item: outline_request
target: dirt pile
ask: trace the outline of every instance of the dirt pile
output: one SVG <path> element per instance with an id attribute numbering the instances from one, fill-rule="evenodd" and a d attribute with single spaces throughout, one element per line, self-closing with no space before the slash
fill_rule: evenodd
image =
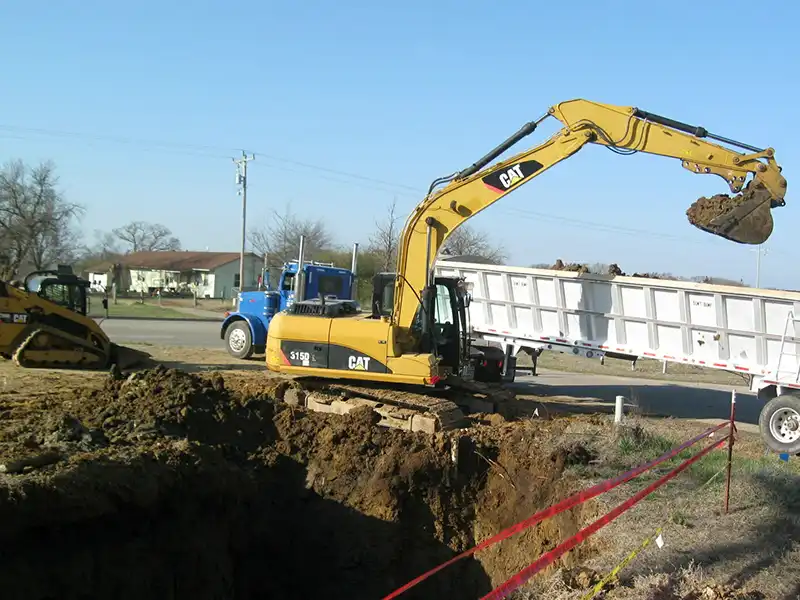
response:
<path id="1" fill-rule="evenodd" d="M 578 263 L 564 263 L 560 258 L 549 268 L 553 270 L 559 270 L 583 273 L 593 273 L 592 269 L 588 264 Z M 603 274 L 615 276 L 625 276 L 626 274 L 617 263 L 610 263 Z M 661 279 L 664 277 L 656 273 L 636 273 L 626 275 L 632 277 L 639 277 L 655 279 Z"/>
<path id="2" fill-rule="evenodd" d="M 577 263 L 564 263 L 561 259 L 557 259 L 555 263 L 549 269 L 556 270 L 560 270 L 583 273 L 589 273 L 590 269 L 588 265 Z"/>
<path id="3" fill-rule="evenodd" d="M 701 197 L 688 208 L 686 212 L 687 217 L 691 224 L 702 228 L 710 225 L 711 221 L 717 217 L 735 208 L 739 203 L 735 196 L 731 196 L 727 194 L 718 194 L 711 197 Z"/>
<path id="4" fill-rule="evenodd" d="M 102 388 L 92 391 L 56 393 L 34 401 L 3 402 L 0 409 L 7 418 L 0 434 L 0 463 L 16 465 L 16 471 L 0 475 L 0 543 L 6 550 L 0 582 L 4 598 L 220 598 L 379 597 L 488 536 L 564 496 L 573 483 L 563 470 L 584 455 L 573 448 L 552 449 L 552 436 L 565 426 L 559 420 L 506 423 L 431 436 L 377 427 L 375 413 L 361 408 L 344 417 L 307 412 L 274 401 L 277 382 L 246 394 L 228 389 L 220 375 L 201 377 L 159 367 L 125 379 L 110 377 Z M 474 597 L 483 594 L 577 529 L 589 517 L 578 508 L 443 571 L 403 597 Z M 592 549 L 589 541 L 565 562 L 573 562 Z M 30 465 L 30 458 L 49 454 L 52 460 Z"/>

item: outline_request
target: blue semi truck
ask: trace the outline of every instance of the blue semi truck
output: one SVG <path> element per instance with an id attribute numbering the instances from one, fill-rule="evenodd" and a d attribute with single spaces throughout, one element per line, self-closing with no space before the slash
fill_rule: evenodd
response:
<path id="1" fill-rule="evenodd" d="M 255 354 L 265 353 L 269 323 L 274 315 L 290 306 L 295 300 L 299 286 L 301 299 L 305 300 L 319 297 L 351 299 L 355 292 L 355 271 L 334 267 L 333 263 L 305 262 L 299 260 L 284 264 L 276 290 L 269 289 L 267 271 L 261 276 L 266 289 L 262 290 L 239 292 L 236 311 L 226 312 L 221 328 L 221 337 L 225 342 L 227 351 L 236 358 L 245 359 Z M 297 281 L 298 270 L 302 273 L 301 281 Z"/>

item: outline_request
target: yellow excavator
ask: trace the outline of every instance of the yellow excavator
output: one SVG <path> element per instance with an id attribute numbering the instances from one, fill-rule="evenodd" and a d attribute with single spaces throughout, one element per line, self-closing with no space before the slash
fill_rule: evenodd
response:
<path id="1" fill-rule="evenodd" d="M 149 354 L 113 344 L 96 321 L 87 315 L 87 290 L 91 283 L 74 274 L 69 266 L 62 266 L 55 270 L 35 271 L 26 276 L 23 282 L 13 283 L 0 280 L 0 357 L 14 361 L 17 365 L 28 368 L 106 369 L 114 365 L 120 369 L 148 365 Z"/>
<path id="2" fill-rule="evenodd" d="M 712 174 L 724 179 L 732 195 L 722 194 L 695 201 L 686 212 L 689 222 L 704 231 L 741 244 L 762 244 L 773 232 L 772 208 L 785 205 L 786 183 L 771 148 L 762 149 L 714 134 L 708 130 L 631 107 L 574 99 L 554 105 L 540 118 L 523 126 L 520 130 L 469 167 L 433 182 L 426 196 L 409 217 L 401 233 L 396 272 L 377 275 L 374 281 L 372 314 L 362 314 L 354 300 L 313 299 L 295 303 L 272 319 L 268 333 L 266 363 L 271 371 L 329 381 L 413 385 L 431 387 L 459 387 L 468 382 L 498 382 L 501 357 L 471 344 L 466 313 L 470 297 L 464 281 L 434 276 L 433 265 L 441 247 L 459 225 L 587 145 L 599 145 L 619 154 L 647 153 L 678 159 L 683 168 L 694 174 Z M 564 127 L 540 145 L 496 163 L 489 164 L 529 135 L 549 116 L 558 119 Z M 383 393 L 377 397 L 381 405 L 393 401 Z M 410 403 L 424 410 L 426 399 Z M 396 404 L 408 407 L 407 395 Z"/>

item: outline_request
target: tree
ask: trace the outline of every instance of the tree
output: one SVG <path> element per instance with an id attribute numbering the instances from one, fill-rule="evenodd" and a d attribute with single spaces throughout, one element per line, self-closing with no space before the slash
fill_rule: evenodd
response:
<path id="1" fill-rule="evenodd" d="M 401 218 L 396 212 L 396 204 L 397 200 L 395 196 L 389 206 L 386 216 L 383 220 L 375 222 L 376 228 L 375 232 L 369 239 L 368 252 L 372 253 L 378 258 L 381 268 L 384 272 L 392 270 L 397 258 L 397 252 L 399 240 L 399 231 L 398 222 Z"/>
<path id="2" fill-rule="evenodd" d="M 171 230 L 163 225 L 150 223 L 142 221 L 134 221 L 124 226 L 113 229 L 113 235 L 120 240 L 128 245 L 128 251 L 132 252 L 147 251 L 176 251 L 181 249 L 181 244 L 178 238 L 172 235 Z"/>
<path id="3" fill-rule="evenodd" d="M 119 241 L 112 233 L 95 230 L 94 234 L 95 238 L 95 244 L 91 247 L 87 249 L 89 254 L 99 260 L 108 260 L 120 256 L 123 252 L 120 247 Z"/>
<path id="4" fill-rule="evenodd" d="M 505 249 L 500 245 L 494 245 L 486 233 L 478 231 L 463 223 L 450 234 L 441 250 L 441 255 L 463 256 L 467 255 L 480 257 L 493 264 L 501 264 L 506 260 Z"/>
<path id="5" fill-rule="evenodd" d="M 83 213 L 83 207 L 67 201 L 57 188 L 58 180 L 53 162 L 46 161 L 30 169 L 20 160 L 7 163 L 0 171 L 0 278 L 9 279 L 17 273 L 23 263 L 28 262 L 37 270 L 52 268 L 58 263 L 71 263 L 77 255 L 78 239 L 74 221 Z"/>
<path id="6" fill-rule="evenodd" d="M 301 235 L 305 237 L 304 260 L 312 260 L 314 256 L 323 251 L 331 249 L 332 237 L 322 219 L 302 219 L 291 214 L 288 208 L 282 215 L 273 210 L 270 222 L 260 227 L 256 227 L 250 230 L 248 237 L 250 244 L 257 253 L 268 256 L 269 263 L 273 265 L 279 265 L 298 258 L 300 238 Z"/>

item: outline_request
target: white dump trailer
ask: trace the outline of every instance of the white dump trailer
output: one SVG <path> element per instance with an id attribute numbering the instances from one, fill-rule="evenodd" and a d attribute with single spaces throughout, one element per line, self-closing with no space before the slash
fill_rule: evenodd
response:
<path id="1" fill-rule="evenodd" d="M 441 261 L 436 266 L 436 275 L 462 277 L 473 286 L 469 315 L 474 337 L 505 349 L 512 378 L 517 352 L 524 350 L 535 356 L 548 350 L 601 359 L 607 356 L 652 359 L 749 374 L 751 390 L 766 402 L 759 421 L 764 440 L 775 451 L 800 454 L 800 340 L 797 323 L 800 319 L 800 293 L 634 277 L 612 276 L 459 262 Z"/>

